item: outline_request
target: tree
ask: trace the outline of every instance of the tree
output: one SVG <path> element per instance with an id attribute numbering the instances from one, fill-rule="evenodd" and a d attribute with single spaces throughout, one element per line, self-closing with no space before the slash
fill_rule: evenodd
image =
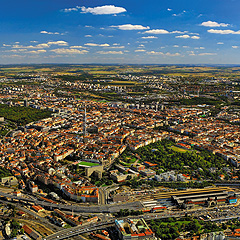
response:
<path id="1" fill-rule="evenodd" d="M 132 179 L 131 175 L 128 175 L 126 179 L 127 180 L 131 180 Z"/>

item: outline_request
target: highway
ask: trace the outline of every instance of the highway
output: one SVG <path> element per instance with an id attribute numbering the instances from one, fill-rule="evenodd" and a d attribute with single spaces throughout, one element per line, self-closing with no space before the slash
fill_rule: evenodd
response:
<path id="1" fill-rule="evenodd" d="M 103 205 L 95 206 L 86 206 L 76 205 L 56 204 L 52 203 L 41 200 L 34 199 L 21 197 L 18 197 L 11 194 L 0 192 L 0 196 L 6 197 L 12 199 L 23 201 L 28 203 L 30 202 L 36 204 L 34 205 L 39 205 L 44 207 L 48 207 L 53 209 L 55 208 L 70 211 L 88 213 L 110 213 L 119 212 L 121 208 L 122 209 L 137 210 L 142 208 L 142 204 L 138 201 L 139 202 L 130 202 L 118 204 Z"/>
<path id="2" fill-rule="evenodd" d="M 108 227 L 113 225 L 114 223 L 114 219 L 112 219 L 104 222 L 92 223 L 84 225 L 74 227 L 67 229 L 65 229 L 54 234 L 48 236 L 43 239 L 44 240 L 53 240 L 60 239 L 58 240 L 70 238 L 81 234 L 89 232 L 94 231 Z"/>
<path id="3" fill-rule="evenodd" d="M 187 214 L 196 217 L 209 215 L 212 216 L 210 219 L 206 219 L 205 221 L 220 221 L 228 219 L 236 218 L 240 217 L 240 209 L 237 205 L 236 207 L 232 206 L 227 206 L 229 207 L 222 207 L 222 209 L 205 209 L 182 211 L 184 210 L 174 211 L 169 211 L 158 213 L 151 213 L 143 215 L 137 216 L 130 216 L 122 218 L 120 219 L 132 218 L 130 219 L 139 218 L 143 218 L 147 221 L 154 219 L 160 219 L 165 218 L 174 217 L 178 218 L 183 217 Z M 86 224 L 81 226 L 74 227 L 69 229 L 66 229 L 56 233 L 45 238 L 46 240 L 61 239 L 65 239 L 85 233 L 98 230 L 101 229 L 111 226 L 114 224 L 114 218 L 112 218 L 107 221 L 94 223 L 90 224 Z"/>

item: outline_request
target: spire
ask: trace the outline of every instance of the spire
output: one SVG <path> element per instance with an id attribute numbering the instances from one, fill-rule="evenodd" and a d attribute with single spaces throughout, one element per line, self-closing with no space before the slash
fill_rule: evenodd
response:
<path id="1" fill-rule="evenodd" d="M 86 107 L 85 105 L 84 113 L 84 117 L 83 121 L 84 121 L 83 131 L 83 135 L 86 136 L 86 124 L 87 120 L 86 113 Z"/>

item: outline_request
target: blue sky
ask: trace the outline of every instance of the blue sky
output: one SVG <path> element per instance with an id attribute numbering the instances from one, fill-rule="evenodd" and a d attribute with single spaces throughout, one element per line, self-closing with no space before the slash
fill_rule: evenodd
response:
<path id="1" fill-rule="evenodd" d="M 19 63 L 87 63 L 156 64 L 240 64 L 240 0 L 128 0 L 21 0 L 10 0 L 1 2 L 0 15 L 0 64 Z"/>

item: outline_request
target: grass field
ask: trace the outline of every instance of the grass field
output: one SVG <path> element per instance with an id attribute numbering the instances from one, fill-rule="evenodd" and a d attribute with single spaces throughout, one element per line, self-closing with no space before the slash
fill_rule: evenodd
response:
<path id="1" fill-rule="evenodd" d="M 100 165 L 96 163 L 86 162 L 82 161 L 78 163 L 78 165 L 82 165 L 92 167 L 92 166 L 96 166 Z"/>
<path id="2" fill-rule="evenodd" d="M 170 149 L 172 149 L 174 151 L 183 153 L 188 151 L 188 150 L 180 148 L 175 146 L 171 146 Z"/>

